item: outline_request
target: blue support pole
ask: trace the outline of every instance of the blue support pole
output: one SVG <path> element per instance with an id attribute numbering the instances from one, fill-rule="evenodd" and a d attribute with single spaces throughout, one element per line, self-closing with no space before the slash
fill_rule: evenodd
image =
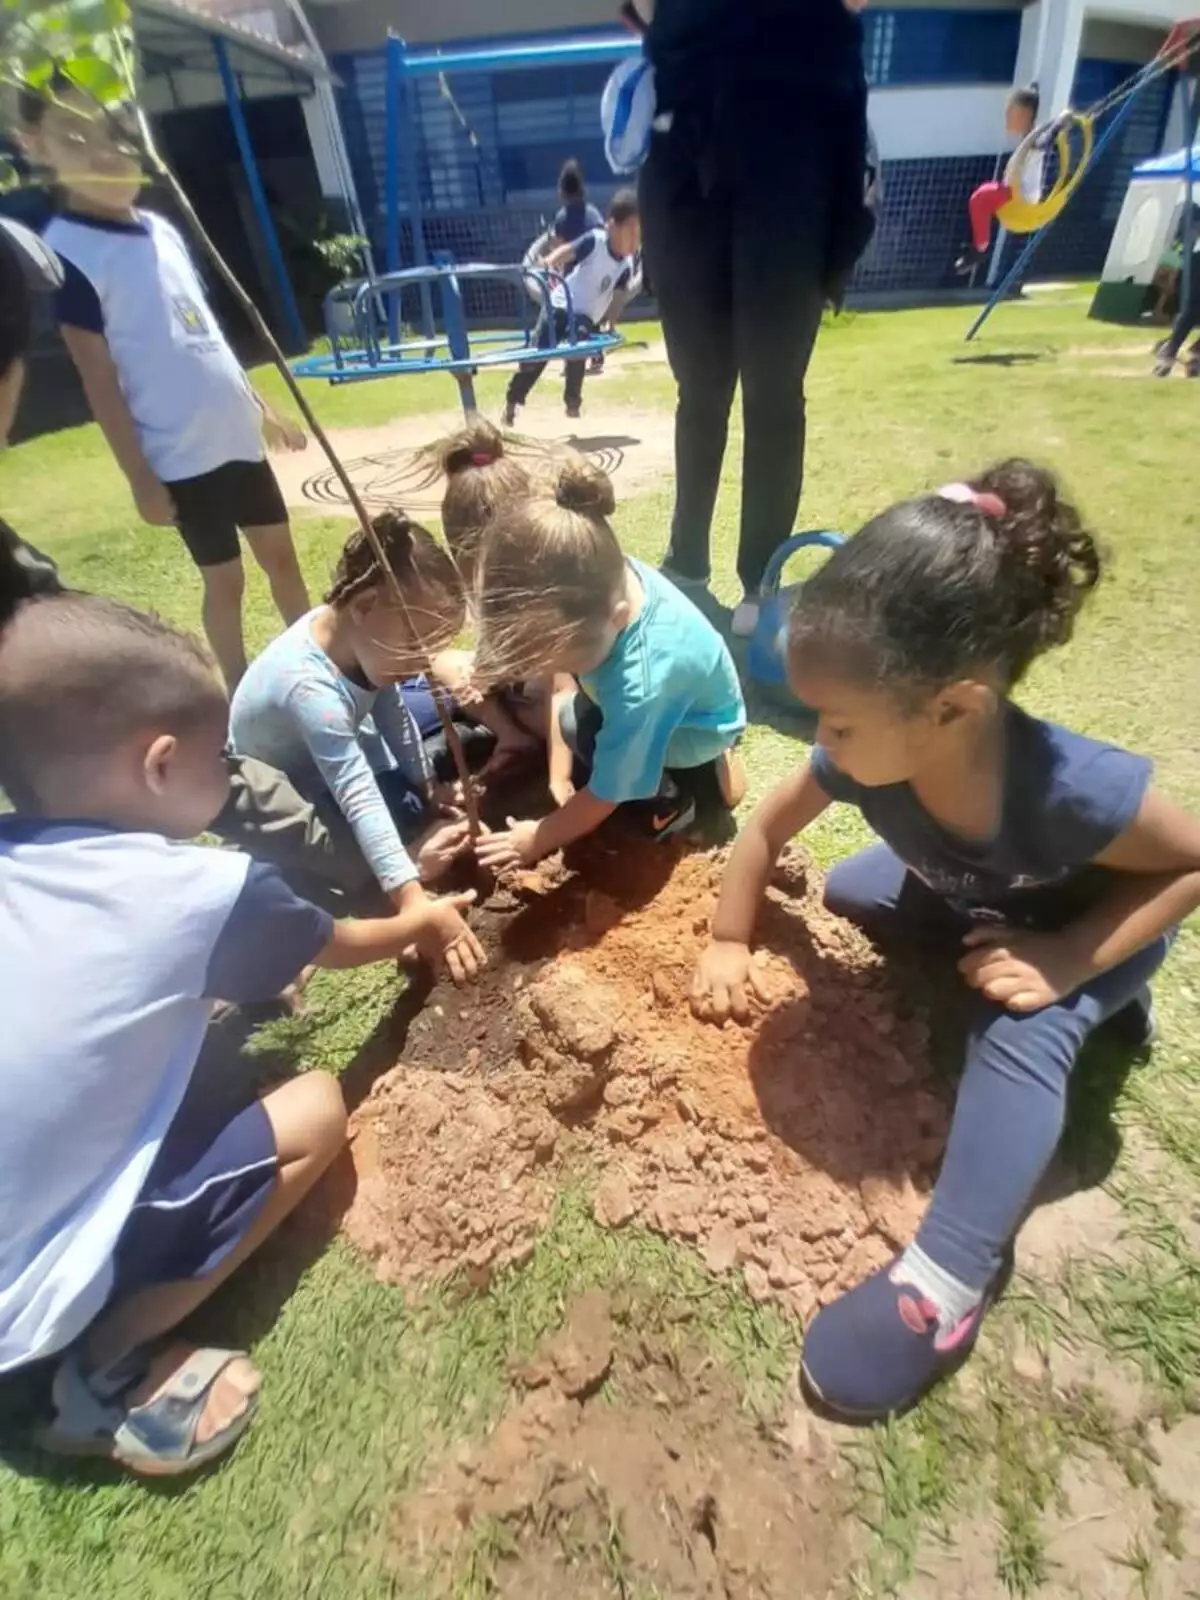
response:
<path id="1" fill-rule="evenodd" d="M 402 39 L 389 34 L 386 44 L 385 113 L 385 264 L 388 275 L 401 269 L 400 185 L 400 79 L 403 69 L 405 47 Z M 399 328 L 399 300 L 394 294 L 387 299 L 388 338 L 390 343 L 397 343 Z"/>
<path id="2" fill-rule="evenodd" d="M 965 342 L 971 342 L 1003 299 L 1007 298 L 1012 287 L 1023 275 L 1029 263 L 1059 218 L 1055 218 L 1031 236 L 1011 268 L 996 288 L 965 336 Z M 1095 164 L 1113 139 L 1138 98 L 1139 90 L 1128 97 L 1116 112 L 1095 145 L 1090 165 Z"/>
<path id="3" fill-rule="evenodd" d="M 1194 256 L 1195 240 L 1195 224 L 1193 210 L 1194 181 L 1193 156 L 1200 127 L 1200 74 L 1192 83 L 1190 104 L 1186 124 L 1185 159 L 1185 202 L 1183 244 L 1183 260 L 1181 273 L 1179 302 L 1181 310 L 1190 306 L 1195 268 Z"/>
<path id="4" fill-rule="evenodd" d="M 212 42 L 219 75 L 253 206 L 278 290 L 284 326 L 284 342 L 289 343 L 294 351 L 304 350 L 308 342 L 278 236 L 270 212 L 246 122 L 239 88 L 229 57 L 228 46 L 225 38 L 214 36 Z"/>
<path id="5" fill-rule="evenodd" d="M 642 41 L 628 33 L 600 38 L 587 38 L 533 45 L 509 45 L 487 48 L 479 47 L 448 51 L 432 51 L 406 57 L 407 75 L 430 75 L 459 70 L 487 72 L 534 67 L 568 66 L 579 64 L 616 62 L 642 53 Z"/>
<path id="6" fill-rule="evenodd" d="M 418 120 L 415 85 L 409 80 L 407 67 L 408 59 L 401 48 L 398 70 L 398 86 L 400 121 L 400 155 L 402 159 L 409 217 L 413 243 L 413 259 L 416 267 L 430 264 L 424 228 L 423 204 L 420 187 L 419 150 L 420 129 Z M 435 331 L 430 284 L 422 280 L 419 285 L 423 330 L 427 338 L 433 339 Z"/>

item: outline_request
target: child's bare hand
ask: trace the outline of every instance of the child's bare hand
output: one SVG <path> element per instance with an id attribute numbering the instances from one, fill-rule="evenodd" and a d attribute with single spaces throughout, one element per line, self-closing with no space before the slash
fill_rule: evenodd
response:
<path id="1" fill-rule="evenodd" d="M 422 926 L 414 941 L 421 956 L 436 967 L 444 963 L 455 985 L 460 986 L 476 978 L 486 964 L 486 956 L 480 943 L 463 918 L 462 913 L 475 899 L 474 890 L 428 900 Z"/>
<path id="2" fill-rule="evenodd" d="M 478 860 L 488 871 L 499 872 L 511 867 L 532 865 L 538 858 L 536 843 L 537 823 L 530 820 L 518 821 L 510 817 L 507 821 L 507 830 L 480 837 L 474 849 Z"/>
<path id="3" fill-rule="evenodd" d="M 167 487 L 156 476 L 149 475 L 136 481 L 131 486 L 137 510 L 143 521 L 153 526 L 169 526 L 176 522 L 177 512 L 174 502 Z"/>
<path id="4" fill-rule="evenodd" d="M 966 953 L 957 966 L 969 985 L 981 991 L 984 996 L 1014 1012 L 1029 1013 L 1042 1009 L 1073 993 L 1090 976 L 1083 961 L 1068 939 L 1061 934 L 1040 933 L 997 926 L 981 926 L 965 935 Z"/>
<path id="5" fill-rule="evenodd" d="M 269 413 L 264 415 L 263 424 L 263 436 L 268 450 L 275 451 L 297 452 L 305 450 L 308 441 L 305 432 L 294 422 L 277 414 Z"/>
<path id="6" fill-rule="evenodd" d="M 468 822 L 464 819 L 448 820 L 433 825 L 422 838 L 418 847 L 416 861 L 422 883 L 431 882 L 443 874 L 456 859 L 470 849 L 471 842 Z"/>
<path id="7" fill-rule="evenodd" d="M 721 1025 L 730 1017 L 740 1023 L 748 1022 L 750 1014 L 749 991 L 765 1004 L 772 998 L 762 976 L 754 964 L 749 946 L 739 942 L 713 939 L 699 957 L 693 980 L 690 997 L 693 1012 L 701 1020 Z"/>
<path id="8" fill-rule="evenodd" d="M 575 795 L 576 789 L 570 776 L 550 778 L 549 787 L 552 796 L 557 806 L 562 807 Z"/>

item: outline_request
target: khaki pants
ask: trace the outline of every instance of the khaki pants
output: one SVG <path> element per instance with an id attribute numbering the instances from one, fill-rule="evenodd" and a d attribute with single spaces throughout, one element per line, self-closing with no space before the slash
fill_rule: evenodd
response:
<path id="1" fill-rule="evenodd" d="M 344 818 L 332 806 L 325 812 L 304 799 L 284 774 L 258 759 L 228 755 L 232 794 L 210 830 L 221 839 L 278 868 L 297 893 L 337 914 L 381 914 L 390 909 Z"/>

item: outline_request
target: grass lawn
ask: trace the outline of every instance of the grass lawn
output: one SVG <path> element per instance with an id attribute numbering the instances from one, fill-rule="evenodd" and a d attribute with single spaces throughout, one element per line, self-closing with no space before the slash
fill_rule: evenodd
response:
<path id="1" fill-rule="evenodd" d="M 223 1343 L 250 1342 L 266 1376 L 259 1419 L 233 1459 L 197 1481 L 166 1487 L 127 1482 L 104 1467 L 60 1469 L 24 1448 L 30 1395 L 19 1381 L 0 1390 L 0 1599 L 361 1600 L 435 1592 L 433 1571 L 398 1559 L 389 1534 L 394 1503 L 438 1454 L 484 1431 L 505 1400 L 507 1362 L 558 1322 L 566 1297 L 587 1286 L 633 1286 L 656 1315 L 683 1319 L 733 1377 L 749 1409 L 770 1408 L 790 1383 L 799 1330 L 706 1275 L 693 1255 L 638 1233 L 605 1234 L 592 1222 L 582 1173 L 531 1260 L 476 1295 L 441 1292 L 415 1306 L 384 1286 L 339 1242 L 319 1250 L 293 1234 L 270 1246 L 204 1312 L 195 1331 Z M 1148 364 L 1123 357 L 1138 335 L 1087 323 L 1083 290 L 1001 309 L 977 345 L 963 346 L 963 310 L 849 316 L 823 333 L 812 373 L 804 525 L 852 529 L 888 502 L 1016 452 L 1049 462 L 1061 472 L 1109 549 L 1110 569 L 1071 646 L 1037 667 L 1021 696 L 1037 713 L 1154 754 L 1165 791 L 1200 806 L 1200 505 L 1195 478 L 1197 385 L 1143 381 Z M 971 1540 L 986 1526 L 986 1581 L 1022 1594 L 1071 1578 L 1056 1568 L 1045 1537 L 1070 1460 L 1102 1454 L 1134 1485 L 1149 1482 L 1141 1446 L 1153 1416 L 1172 1422 L 1196 1403 L 1200 1360 L 1200 941 L 1186 931 L 1159 986 L 1163 1041 L 1132 1076 L 1101 1059 L 1078 1082 L 1068 1146 L 1085 1163 L 1109 1151 L 1107 1189 L 1124 1211 L 1123 1238 L 1103 1259 L 1086 1248 L 1047 1277 L 1022 1278 L 965 1374 L 903 1422 L 843 1444 L 862 1522 L 845 1595 L 903 1594 L 922 1581 L 923 1551 Z M 199 585 L 174 536 L 139 526 L 98 431 L 88 427 L 17 448 L 0 463 L 4 517 L 58 558 L 68 579 L 196 625 Z M 317 979 L 306 1020 L 274 1030 L 273 1044 L 304 1064 L 344 1068 L 390 1006 L 395 978 L 385 970 Z M 1189 1572 L 1178 1556 L 1189 1511 L 1152 1484 L 1156 1522 L 1113 1553 L 1114 1593 L 1200 1593 L 1200 1553 Z M 314 392 L 328 425 L 377 423 L 452 403 L 450 380 L 424 377 Z M 1106 1383 L 1032 1383 L 1013 1370 L 1013 1349 L 1089 1348 L 1103 1371 L 1138 1385 L 1138 1417 L 1131 1423 L 1108 1401 Z M 631 552 L 656 560 L 665 546 L 671 486 L 622 503 L 616 525 Z M 734 434 L 713 538 L 718 591 L 732 600 L 740 441 Z M 754 726 L 745 744 L 755 799 L 802 756 L 801 746 L 767 726 Z M 645 363 L 605 375 L 604 400 L 672 409 L 667 368 Z M 296 533 L 314 592 L 332 566 L 346 524 L 301 516 Z M 492 1593 L 492 1554 L 474 1548 L 435 1590 L 466 1597 Z M 817 855 L 831 862 L 865 839 L 856 818 L 837 814 L 813 832 Z M 253 646 L 276 628 L 263 585 L 252 571 L 247 604 Z M 485 375 L 480 400 L 497 411 L 504 379 Z M 658 1594 L 616 1575 L 612 1594 Z"/>

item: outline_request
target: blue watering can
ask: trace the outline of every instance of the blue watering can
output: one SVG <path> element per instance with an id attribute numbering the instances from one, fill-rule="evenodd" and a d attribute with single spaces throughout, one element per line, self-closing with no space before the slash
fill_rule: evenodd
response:
<path id="1" fill-rule="evenodd" d="M 777 697 L 782 690 L 795 708 L 800 705 L 787 689 L 786 626 L 793 598 L 802 585 L 780 586 L 783 568 L 792 555 L 803 548 L 816 547 L 834 550 L 844 543 L 844 535 L 830 530 L 796 533 L 779 546 L 770 560 L 761 585 L 759 619 L 748 648 L 747 669 L 750 677 L 758 686 Z"/>

